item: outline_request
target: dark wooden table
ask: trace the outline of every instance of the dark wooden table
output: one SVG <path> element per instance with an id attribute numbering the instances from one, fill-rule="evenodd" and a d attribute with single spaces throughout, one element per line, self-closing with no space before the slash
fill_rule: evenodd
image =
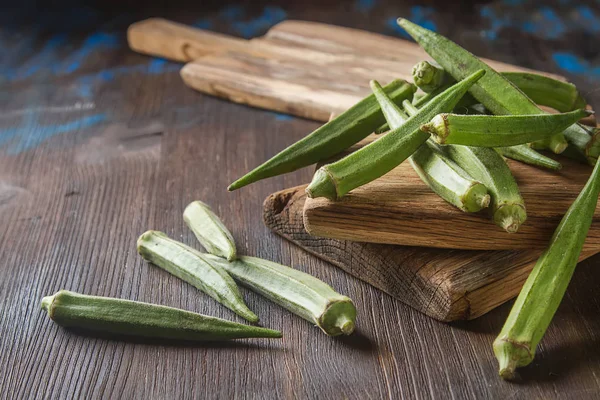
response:
<path id="1" fill-rule="evenodd" d="M 325 399 L 404 398 L 597 398 L 600 394 L 600 309 L 598 256 L 581 264 L 532 365 L 521 372 L 526 383 L 512 384 L 499 380 L 491 345 L 509 310 L 508 304 L 472 322 L 448 325 L 434 321 L 310 255 L 268 231 L 261 222 L 261 203 L 270 192 L 309 181 L 311 169 L 264 181 L 233 193 L 225 192 L 226 184 L 316 127 L 316 123 L 241 106 L 199 94 L 183 86 L 176 64 L 135 54 L 127 49 L 123 32 L 129 23 L 150 16 L 161 16 L 240 36 L 258 35 L 283 18 L 309 19 L 400 35 L 388 21 L 401 14 L 450 36 L 479 55 L 569 75 L 598 106 L 600 82 L 598 32 L 589 21 L 600 16 L 599 6 L 562 2 L 543 8 L 512 1 L 463 6 L 460 13 L 449 4 L 403 4 L 362 1 L 256 2 L 228 6 L 219 3 L 154 5 L 128 2 L 125 10 L 107 6 L 84 6 L 76 2 L 57 9 L 14 8 L 0 15 L 0 347 L 0 398 L 321 398 Z M 190 346 L 84 336 L 56 326 L 40 309 L 40 298 L 63 288 L 90 294 L 119 297 L 162 304 L 242 322 L 238 317 L 189 285 L 144 262 L 136 253 L 135 240 L 146 229 L 157 229 L 194 246 L 195 240 L 180 217 L 186 204 L 198 198 L 212 205 L 234 234 L 240 252 L 287 264 L 323 279 L 355 300 L 359 315 L 356 335 L 330 339 L 309 323 L 245 290 L 248 305 L 259 314 L 264 325 L 284 331 L 284 339 Z"/>

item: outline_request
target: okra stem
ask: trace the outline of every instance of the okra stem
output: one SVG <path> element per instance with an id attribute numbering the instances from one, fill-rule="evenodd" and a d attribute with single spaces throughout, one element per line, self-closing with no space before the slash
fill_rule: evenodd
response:
<path id="1" fill-rule="evenodd" d="M 263 179 L 291 172 L 334 156 L 368 136 L 385 121 L 374 96 L 369 95 L 333 120 L 325 124 L 304 138 L 288 147 L 267 161 L 234 182 L 228 187 L 229 191 L 235 190 L 252 183 Z M 407 98 L 411 98 L 417 87 L 402 80 L 396 80 L 385 86 L 385 91 L 394 101 L 399 102 Z"/>
<path id="2" fill-rule="evenodd" d="M 499 372 L 501 377 L 509 380 L 516 377 L 515 368 L 527 365 L 533 360 L 537 346 L 544 335 L 565 293 L 576 266 L 595 212 L 600 191 L 600 163 L 597 163 L 585 186 L 561 220 L 547 248 L 541 256 L 530 274 L 514 304 L 503 328 L 493 345 L 494 352 L 499 362 Z"/>
<path id="3" fill-rule="evenodd" d="M 420 89 L 427 93 L 429 93 L 440 87 L 445 82 L 447 75 L 444 70 L 444 69 L 427 61 L 422 61 L 414 65 L 412 72 L 413 81 Z"/>
<path id="4" fill-rule="evenodd" d="M 418 128 L 439 113 L 450 111 L 470 86 L 484 75 L 484 71 L 477 71 L 466 79 L 458 83 L 439 95 L 432 101 L 421 108 L 417 114 L 409 118 L 401 127 L 390 132 L 383 137 L 336 162 L 322 167 L 318 170 L 306 190 L 308 196 L 312 198 L 323 197 L 333 200 L 340 198 L 351 190 L 370 182 L 388 172 L 407 158 L 428 139 L 429 135 Z"/>
<path id="5" fill-rule="evenodd" d="M 206 341 L 224 340 L 246 338 L 281 338 L 281 332 L 265 328 L 240 324 L 179 309 L 158 305 L 121 299 L 85 295 L 62 290 L 52 296 L 44 297 L 41 303 L 42 309 L 46 310 L 53 321 L 62 326 L 104 332 L 121 335 L 183 340 Z"/>
<path id="6" fill-rule="evenodd" d="M 156 231 L 147 231 L 138 238 L 137 249 L 140 255 L 147 261 L 191 284 L 250 322 L 257 322 L 258 318 L 246 305 L 236 284 L 226 271 L 216 264 L 205 258 L 203 254 L 190 247 L 169 238 L 164 233 Z M 210 225 L 206 225 L 206 229 L 211 229 Z"/>
<path id="7" fill-rule="evenodd" d="M 482 69 L 486 71 L 486 76 L 470 88 L 470 93 L 488 109 L 496 115 L 516 115 L 539 114 L 544 112 L 536 104 L 501 75 L 475 56 L 448 39 L 442 36 L 404 19 L 398 19 L 398 24 L 403 28 L 453 77 L 457 80 L 463 79 L 474 71 Z M 565 150 L 568 145 L 563 135 L 559 133 L 544 142 L 549 149 L 558 154 Z"/>
<path id="8" fill-rule="evenodd" d="M 486 147 L 503 147 L 524 144 L 544 139 L 551 135 L 562 131 L 589 113 L 582 109 L 560 114 L 516 115 L 502 116 L 478 115 L 439 114 L 428 123 L 422 126 L 421 129 L 431 134 L 435 141 L 441 144 L 453 144 Z"/>
<path id="9" fill-rule="evenodd" d="M 356 309 L 351 299 L 334 291 L 331 286 L 308 274 L 280 264 L 254 257 L 242 256 L 238 260 L 230 262 L 211 255 L 205 256 L 218 263 L 234 277 L 239 283 L 260 294 L 297 315 L 315 324 L 325 333 L 332 336 L 351 334 L 355 329 Z"/>

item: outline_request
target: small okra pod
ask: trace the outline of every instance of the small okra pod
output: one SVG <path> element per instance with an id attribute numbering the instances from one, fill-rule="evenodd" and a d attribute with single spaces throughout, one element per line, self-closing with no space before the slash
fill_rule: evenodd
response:
<path id="1" fill-rule="evenodd" d="M 495 150 L 504 157 L 519 161 L 528 164 L 552 170 L 557 171 L 563 167 L 559 162 L 554 160 L 539 153 L 527 145 L 517 145 L 519 146 L 503 147 L 496 147 Z"/>
<path id="2" fill-rule="evenodd" d="M 161 268 L 196 287 L 239 315 L 251 322 L 257 322 L 258 318 L 246 305 L 235 282 L 219 264 L 215 263 L 196 250 L 169 238 L 163 232 L 153 231 L 148 231 L 141 235 L 137 242 L 137 249 L 140 255 L 147 261 Z"/>
<path id="3" fill-rule="evenodd" d="M 219 264 L 225 269 L 241 284 L 269 299 L 297 315 L 317 325 L 322 331 L 331 336 L 351 334 L 355 330 L 356 309 L 351 299 L 334 291 L 332 287 L 318 279 L 308 274 L 280 264 L 254 257 L 242 256 L 237 260 L 230 262 L 211 255 L 205 255 Z"/>
<path id="4" fill-rule="evenodd" d="M 42 309 L 46 310 L 50 318 L 59 325 L 69 328 L 77 328 L 93 331 L 98 331 L 112 334 L 156 338 L 195 341 L 213 341 L 246 338 L 281 338 L 281 332 L 265 328 L 240 324 L 179 309 L 158 305 L 121 299 L 85 295 L 62 290 L 55 294 L 42 299 Z"/>
<path id="5" fill-rule="evenodd" d="M 451 87 L 421 108 L 418 113 L 411 117 L 403 124 L 379 139 L 338 161 L 320 168 L 315 174 L 312 181 L 306 189 L 307 195 L 312 198 L 325 197 L 331 200 L 337 200 L 351 190 L 377 179 L 394 168 L 415 152 L 430 136 L 426 133 L 421 131 L 419 127 L 433 118 L 437 114 L 450 111 L 471 85 L 483 76 L 484 71 L 477 71 L 466 79 Z"/>
<path id="6" fill-rule="evenodd" d="M 558 132 L 562 131 L 589 113 L 582 109 L 560 114 L 516 115 L 500 116 L 478 115 L 440 114 L 420 128 L 431 134 L 434 140 L 441 144 L 453 144 L 486 147 L 503 147 L 524 144 L 544 139 Z"/>
<path id="7" fill-rule="evenodd" d="M 211 209 L 208 205 L 200 201 L 194 201 L 187 206 L 183 214 L 183 219 L 201 244 L 209 253 L 225 258 L 231 261 L 236 258 L 236 246 L 232 235 L 219 218 Z"/>
<path id="8" fill-rule="evenodd" d="M 445 73 L 444 69 L 439 66 L 427 61 L 422 61 L 414 65 L 412 72 L 412 76 L 415 84 L 424 92 L 429 93 L 442 86 L 447 78 L 447 74 Z"/>
<path id="9" fill-rule="evenodd" d="M 467 212 L 477 212 L 489 205 L 490 199 L 487 188 L 481 183 L 476 181 L 444 153 L 440 147 L 428 139 L 409 159 L 412 167 L 423 181 L 437 194 L 446 201 Z M 371 88 L 376 95 L 385 117 L 393 128 L 399 128 L 409 117 L 385 95 L 377 81 L 371 81 Z M 403 103 L 410 116 L 415 114 L 419 111 L 405 101 Z"/>
<path id="10" fill-rule="evenodd" d="M 288 147 L 267 161 L 234 182 L 228 187 L 229 191 L 235 190 L 252 183 L 263 179 L 291 172 L 329 158 L 339 153 L 363 139 L 369 135 L 385 121 L 373 94 L 369 95 L 333 120 L 325 124 L 307 136 Z M 396 80 L 385 86 L 384 90 L 394 101 L 399 102 L 407 98 L 411 98 L 416 90 L 415 86 L 402 80 Z"/>
<path id="11" fill-rule="evenodd" d="M 502 157 L 493 149 L 489 148 L 454 145 L 448 145 L 443 147 L 454 161 L 476 179 L 484 184 L 489 191 L 491 198 L 491 209 L 494 222 L 509 233 L 515 233 L 526 220 L 526 214 L 525 205 L 511 171 Z"/>
<path id="12" fill-rule="evenodd" d="M 564 216 L 556 229 L 548 247 L 540 257 L 522 288 L 500 333 L 493 345 L 494 352 L 499 363 L 499 372 L 501 377 L 509 380 L 516 377 L 515 369 L 529 364 L 534 358 L 536 348 L 544 335 L 564 295 L 577 263 L 593 218 L 600 192 L 600 163 L 597 163 L 585 186 Z"/>
<path id="13" fill-rule="evenodd" d="M 504 77 L 474 55 L 443 36 L 422 27 L 407 20 L 400 18 L 397 22 L 431 56 L 456 80 L 462 79 L 476 71 L 482 69 L 486 71 L 486 75 L 470 88 L 469 92 L 481 103 L 495 115 L 527 115 L 544 113 L 536 104 Z M 568 144 L 562 133 L 558 133 L 545 140 L 545 146 L 557 154 L 565 150 Z"/>

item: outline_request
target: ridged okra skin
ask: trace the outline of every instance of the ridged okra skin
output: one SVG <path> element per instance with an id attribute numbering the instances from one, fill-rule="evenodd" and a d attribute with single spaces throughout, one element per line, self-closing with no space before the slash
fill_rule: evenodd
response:
<path id="1" fill-rule="evenodd" d="M 408 32 L 424 49 L 431 56 L 456 80 L 461 80 L 475 71 L 482 69 L 486 71 L 486 75 L 470 88 L 469 92 L 490 111 L 497 115 L 516 115 L 539 114 L 544 112 L 536 104 L 504 77 L 471 53 L 441 35 L 421 27 L 405 19 L 399 19 L 398 24 Z M 553 136 L 545 145 L 555 153 L 560 153 L 565 150 L 568 144 L 564 136 L 560 133 Z"/>
<path id="2" fill-rule="evenodd" d="M 230 185 L 228 190 L 232 191 L 257 181 L 267 178 L 291 172 L 334 156 L 368 136 L 385 121 L 374 95 L 370 95 L 349 109 L 302 139 L 288 147 L 264 163 L 237 180 Z M 395 80 L 383 88 L 396 103 L 412 97 L 416 90 L 415 86 L 402 80 Z"/>
<path id="3" fill-rule="evenodd" d="M 590 113 L 581 109 L 564 113 L 554 114 L 520 115 L 507 115 L 503 116 L 487 115 L 439 114 L 428 123 L 422 126 L 423 130 L 431 134 L 434 140 L 441 144 L 453 144 L 483 147 L 503 147 L 526 144 L 535 141 L 547 139 L 552 135 L 565 129 Z"/>
<path id="4" fill-rule="evenodd" d="M 520 194 L 518 187 L 510 170 L 503 158 L 493 149 L 481 147 L 476 147 L 453 145 L 444 147 L 452 159 L 459 165 L 487 187 L 491 196 L 490 208 L 492 212 L 494 222 L 509 233 L 517 232 L 519 228 L 526 220 L 526 213 L 525 204 Z"/>
<path id="5" fill-rule="evenodd" d="M 408 119 L 401 127 L 390 132 L 383 137 L 334 163 L 323 166 L 315 174 L 312 181 L 305 191 L 310 198 L 325 197 L 331 200 L 337 200 L 351 190 L 370 182 L 388 172 L 406 159 L 430 137 L 419 129 L 421 125 L 428 122 L 437 114 L 450 111 L 471 85 L 483 76 L 484 71 L 480 70 L 443 92 L 421 108 L 418 113 Z"/>
<path id="6" fill-rule="evenodd" d="M 537 346 L 543 337 L 565 293 L 579 258 L 596 209 L 600 190 L 600 165 L 597 163 L 585 186 L 561 220 L 547 248 L 538 260 L 520 292 L 500 333 L 492 346 L 499 363 L 499 373 L 502 378 L 510 380 L 516 377 L 516 368 L 528 365 L 533 360 Z"/>
<path id="7" fill-rule="evenodd" d="M 239 315 L 251 322 L 257 322 L 258 318 L 246 305 L 240 292 L 235 282 L 223 268 L 219 265 L 204 257 L 202 253 L 184 244 L 171 239 L 162 232 L 154 231 L 147 231 L 140 236 L 137 242 L 138 253 L 147 261 L 161 268 L 196 287 Z"/>
<path id="8" fill-rule="evenodd" d="M 412 166 L 419 176 L 436 194 L 449 203 L 466 212 L 477 212 L 489 205 L 490 199 L 487 188 L 482 184 L 474 179 L 447 156 L 443 152 L 441 148 L 429 139 L 408 158 Z M 377 81 L 371 81 L 371 88 L 375 94 L 388 123 L 395 129 L 400 127 L 409 117 L 385 95 Z M 418 113 L 418 109 L 405 100 L 403 104 L 407 112 L 411 115 Z"/>
<path id="9" fill-rule="evenodd" d="M 70 328 L 79 328 L 91 331 L 96 331 L 119 335 L 193 341 L 214 341 L 247 338 L 281 338 L 281 332 L 265 328 L 240 324 L 179 309 L 153 304 L 113 298 L 85 295 L 65 290 L 61 290 L 55 294 L 42 299 L 42 309 L 46 310 L 50 318 L 59 325 Z"/>
<path id="10" fill-rule="evenodd" d="M 230 262 L 211 255 L 205 256 L 219 263 L 226 270 L 241 284 L 271 300 L 297 315 L 317 325 L 322 331 L 331 336 L 348 335 L 355 330 L 356 309 L 351 299 L 338 293 L 330 286 L 313 276 L 286 266 L 262 259 L 253 257 L 243 256 L 236 261 Z"/>
<path id="11" fill-rule="evenodd" d="M 202 245 L 209 253 L 226 258 L 231 261 L 236 258 L 237 252 L 234 240 L 232 235 L 219 218 L 208 205 L 200 201 L 194 201 L 188 205 L 184 211 L 183 216 L 184 220 L 188 226 Z"/>

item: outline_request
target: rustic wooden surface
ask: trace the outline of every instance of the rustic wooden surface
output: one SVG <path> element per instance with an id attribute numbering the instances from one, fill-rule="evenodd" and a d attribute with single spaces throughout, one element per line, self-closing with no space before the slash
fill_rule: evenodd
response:
<path id="1" fill-rule="evenodd" d="M 391 14 L 435 21 L 438 29 L 481 55 L 556 73 L 564 73 L 551 57 L 558 50 L 593 59 L 599 53 L 582 24 L 556 39 L 543 40 L 543 33 L 524 33 L 514 26 L 492 29 L 490 18 L 480 16 L 482 6 L 466 5 L 458 14 L 452 5 L 379 3 L 369 10 L 342 2 L 258 2 L 243 7 L 242 15 L 222 12 L 229 7 L 221 2 L 202 2 L 180 7 L 144 3 L 144 12 L 117 14 L 109 9 L 91 10 L 77 3 L 61 9 L 2 12 L 0 106 L 0 373 L 0 398 L 141 398 L 273 398 L 594 398 L 600 389 L 600 303 L 596 292 L 599 279 L 598 256 L 581 263 L 533 364 L 522 371 L 527 383 L 516 385 L 499 381 L 490 346 L 509 310 L 509 304 L 473 321 L 448 325 L 433 320 L 273 234 L 262 224 L 261 201 L 270 193 L 309 181 L 312 169 L 254 184 L 235 193 L 226 193 L 224 187 L 239 175 L 315 128 L 318 124 L 224 102 L 186 89 L 179 75 L 179 65 L 131 53 L 124 38 L 128 24 L 157 14 L 186 24 L 197 23 L 231 35 L 264 34 L 270 22 L 286 18 L 315 20 L 387 33 L 395 32 L 385 24 Z M 196 197 L 210 203 L 232 229 L 241 252 L 282 262 L 318 276 L 357 301 L 359 315 L 357 335 L 347 338 L 329 339 L 307 322 L 244 290 L 248 305 L 260 315 L 266 326 L 284 330 L 284 340 L 240 342 L 236 344 L 187 346 L 139 341 L 121 341 L 79 335 L 52 324 L 39 308 L 40 297 L 64 288 L 86 293 L 154 302 L 244 322 L 187 284 L 143 262 L 135 252 L 135 238 L 146 229 L 159 229 L 194 246 L 194 239 L 180 217 L 185 205 Z M 576 74 L 589 67 L 583 63 L 570 77 L 592 93 L 598 84 Z M 534 18 L 537 11 L 532 5 L 506 11 L 520 18 Z M 568 19 L 573 8 L 552 5 Z M 490 28 L 498 35 L 493 43 L 484 40 Z M 510 6 L 497 2 L 495 12 Z M 55 52 L 46 49 L 61 42 Z M 598 91 L 590 99 L 598 104 Z"/>
<path id="2" fill-rule="evenodd" d="M 356 277 L 371 284 L 404 303 L 438 320 L 447 322 L 473 319 L 479 317 L 516 296 L 542 251 L 534 249 L 515 251 L 482 251 L 460 250 L 379 244 L 346 240 L 328 239 L 318 240 L 306 230 L 305 218 L 306 184 L 271 194 L 266 198 L 263 207 L 263 216 L 265 223 L 270 229 L 315 255 L 339 267 Z M 598 253 L 597 249 L 583 251 L 580 261 Z"/>

